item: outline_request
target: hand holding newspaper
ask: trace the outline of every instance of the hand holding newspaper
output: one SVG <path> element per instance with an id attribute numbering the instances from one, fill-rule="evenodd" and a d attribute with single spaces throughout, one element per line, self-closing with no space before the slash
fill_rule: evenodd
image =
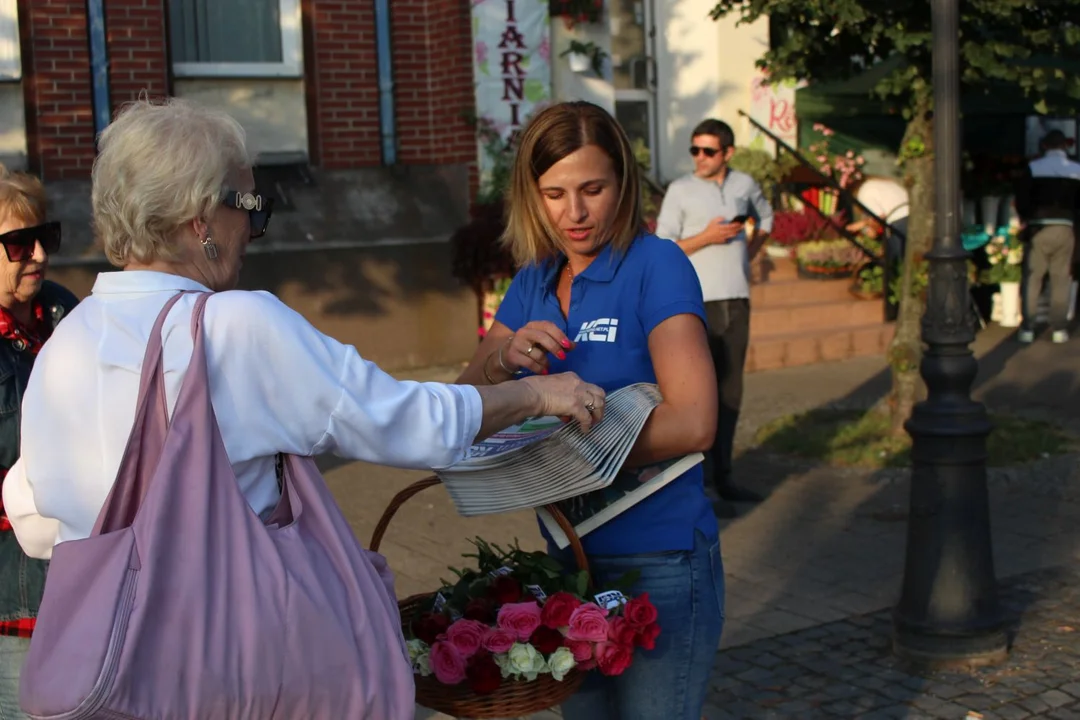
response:
<path id="1" fill-rule="evenodd" d="M 575 515 L 570 522 L 589 521 L 589 527 L 578 532 L 580 536 L 648 496 L 703 459 L 699 453 L 624 474 L 616 489 L 601 495 L 588 495 L 612 486 L 650 413 L 662 399 L 656 384 L 637 383 L 612 392 L 606 398 L 604 419 L 585 434 L 576 421 L 566 423 L 555 417 L 534 418 L 504 430 L 471 447 L 465 459 L 452 467 L 437 471 L 460 515 L 468 517 L 537 507 L 576 498 L 563 509 Z M 558 528 L 545 510 L 539 514 L 549 528 Z M 567 543 L 561 532 L 552 535 L 561 548 Z"/>

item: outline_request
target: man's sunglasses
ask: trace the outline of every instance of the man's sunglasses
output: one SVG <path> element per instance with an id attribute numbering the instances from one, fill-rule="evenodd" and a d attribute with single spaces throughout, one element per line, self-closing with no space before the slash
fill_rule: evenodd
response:
<path id="1" fill-rule="evenodd" d="M 691 155 L 695 157 L 702 153 L 708 158 L 712 158 L 725 149 L 726 148 L 718 148 L 702 147 L 694 145 L 689 150 Z"/>
<path id="2" fill-rule="evenodd" d="M 0 235 L 0 242 L 3 246 L 10 262 L 22 262 L 32 257 L 35 250 L 35 244 L 39 242 L 47 255 L 55 254 L 59 249 L 61 244 L 61 224 L 57 220 L 38 225 L 10 231 Z"/>
<path id="3" fill-rule="evenodd" d="M 222 200 L 224 206 L 234 209 L 248 212 L 250 220 L 250 239 L 256 239 L 262 237 L 266 232 L 273 208 L 273 198 L 254 193 L 242 193 L 235 191 L 227 190 Z"/>

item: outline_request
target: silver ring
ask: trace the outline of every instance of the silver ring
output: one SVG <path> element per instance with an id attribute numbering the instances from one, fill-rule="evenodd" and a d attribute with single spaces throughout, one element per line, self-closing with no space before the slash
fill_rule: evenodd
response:
<path id="1" fill-rule="evenodd" d="M 531 355 L 531 354 L 535 348 L 535 344 L 530 344 L 526 351 L 525 350 L 526 355 L 532 356 Z"/>
<path id="2" fill-rule="evenodd" d="M 594 402 L 591 401 L 585 405 L 585 407 L 590 413 L 590 414 L 594 412 L 595 409 Z"/>

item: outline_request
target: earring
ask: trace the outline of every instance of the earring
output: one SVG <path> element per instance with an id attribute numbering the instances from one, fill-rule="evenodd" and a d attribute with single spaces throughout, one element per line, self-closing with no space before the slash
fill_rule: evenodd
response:
<path id="1" fill-rule="evenodd" d="M 217 247 L 212 241 L 211 235 L 207 234 L 206 238 L 201 243 L 205 254 L 208 259 L 213 260 L 218 257 Z"/>

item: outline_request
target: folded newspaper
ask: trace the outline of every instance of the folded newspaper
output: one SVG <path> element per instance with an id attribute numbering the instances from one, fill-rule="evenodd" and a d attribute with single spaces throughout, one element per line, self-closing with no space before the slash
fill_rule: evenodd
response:
<path id="1" fill-rule="evenodd" d="M 640 383 L 624 387 L 607 395 L 603 420 L 585 434 L 576 420 L 566 422 L 554 417 L 535 418 L 497 433 L 471 447 L 465 459 L 451 467 L 437 471 L 459 513 L 467 517 L 532 508 L 576 497 L 609 487 L 618 475 L 647 418 L 662 398 L 655 384 Z"/>

